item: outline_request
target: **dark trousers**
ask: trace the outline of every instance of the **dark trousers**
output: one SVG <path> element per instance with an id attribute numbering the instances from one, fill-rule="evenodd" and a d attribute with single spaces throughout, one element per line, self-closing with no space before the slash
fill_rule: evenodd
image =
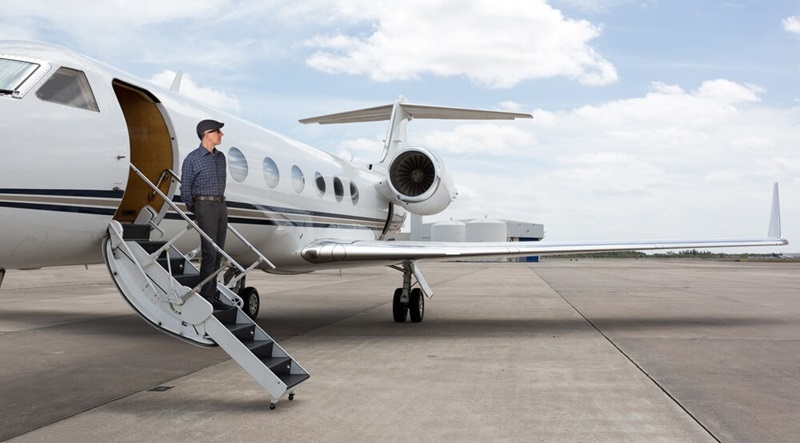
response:
<path id="1" fill-rule="evenodd" d="M 227 230 L 227 225 L 228 219 L 226 203 L 222 202 L 199 200 L 195 202 L 195 219 L 198 225 L 204 233 L 210 237 L 220 248 L 224 248 Z M 200 273 L 201 279 L 204 279 L 220 267 L 222 256 L 209 242 L 201 237 L 201 252 L 202 256 Z M 204 285 L 199 294 L 209 300 L 215 299 L 216 289 L 216 278 Z"/>

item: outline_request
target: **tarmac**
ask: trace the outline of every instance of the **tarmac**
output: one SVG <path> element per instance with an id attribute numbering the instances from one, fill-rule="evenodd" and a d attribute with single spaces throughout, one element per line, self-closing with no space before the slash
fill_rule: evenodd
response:
<path id="1" fill-rule="evenodd" d="M 118 294 L 104 265 L 8 271 L 0 293 L 0 440 L 19 442 L 64 441 L 98 442 L 155 441 L 611 441 L 615 442 L 798 441 L 800 423 L 800 262 L 750 262 L 638 259 L 546 259 L 539 263 L 420 263 L 421 268 L 435 292 L 421 324 L 392 322 L 391 295 L 401 281 L 401 273 L 384 267 L 322 272 L 297 276 L 251 275 L 247 282 L 261 292 L 262 308 L 258 323 L 311 374 L 292 401 L 283 399 L 272 411 L 269 396 L 219 348 L 200 348 L 171 338 L 143 322 Z"/>

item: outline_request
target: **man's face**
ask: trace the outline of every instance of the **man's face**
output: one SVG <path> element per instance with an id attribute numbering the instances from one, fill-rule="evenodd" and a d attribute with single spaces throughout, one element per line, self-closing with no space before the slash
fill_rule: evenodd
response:
<path id="1" fill-rule="evenodd" d="M 205 137 L 214 144 L 212 145 L 217 147 L 220 143 L 221 145 L 222 137 L 225 134 L 219 129 L 214 129 L 216 130 L 212 130 L 205 132 Z"/>

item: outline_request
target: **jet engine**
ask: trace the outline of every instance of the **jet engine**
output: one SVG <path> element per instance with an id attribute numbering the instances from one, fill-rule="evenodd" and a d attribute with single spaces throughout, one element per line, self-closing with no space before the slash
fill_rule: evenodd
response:
<path id="1" fill-rule="evenodd" d="M 430 215 L 438 213 L 447 208 L 457 195 L 451 176 L 446 170 L 443 162 L 439 157 L 423 148 L 412 147 L 398 153 L 389 164 L 387 178 L 378 185 L 380 192 L 388 199 L 394 203 L 400 205 L 411 213 L 422 215 Z"/>

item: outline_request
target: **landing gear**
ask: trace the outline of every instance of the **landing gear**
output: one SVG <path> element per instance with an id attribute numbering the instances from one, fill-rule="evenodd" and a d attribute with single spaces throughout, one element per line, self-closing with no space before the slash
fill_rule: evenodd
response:
<path id="1" fill-rule="evenodd" d="M 5 276 L 6 272 L 6 270 L 2 268 L 0 268 L 0 287 L 2 287 L 3 280 Z"/>
<path id="2" fill-rule="evenodd" d="M 260 298 L 257 290 L 253 287 L 246 287 L 239 290 L 238 294 L 242 299 L 244 303 L 243 310 L 250 318 L 255 320 L 259 311 L 260 307 Z"/>
<path id="3" fill-rule="evenodd" d="M 253 287 L 245 287 L 245 282 L 246 276 L 236 281 L 232 288 L 231 288 L 230 281 L 236 277 L 238 273 L 236 269 L 232 267 L 229 267 L 224 276 L 225 283 L 242 299 L 243 303 L 242 309 L 248 317 L 255 320 L 260 310 L 260 298 L 257 289 Z"/>
<path id="4" fill-rule="evenodd" d="M 410 321 L 417 323 L 422 321 L 424 317 L 424 307 L 425 303 L 423 291 L 420 287 L 412 288 L 411 278 L 413 274 L 420 285 L 429 288 L 415 268 L 412 262 L 404 262 L 402 268 L 396 267 L 392 267 L 403 272 L 403 287 L 395 289 L 392 305 L 393 318 L 395 322 L 401 323 L 406 321 L 410 313 Z"/>
<path id="5" fill-rule="evenodd" d="M 394 293 L 393 302 L 393 315 L 394 321 L 400 323 L 406 321 L 410 313 L 410 321 L 417 323 L 422 321 L 424 317 L 424 297 L 420 288 L 413 288 L 410 292 L 405 303 L 403 301 L 403 288 L 397 288 Z"/>
<path id="6" fill-rule="evenodd" d="M 409 298 L 409 302 L 408 309 L 410 313 L 410 318 L 412 322 L 418 323 L 422 321 L 424 316 L 424 298 L 422 292 L 420 288 L 414 288 L 411 292 Z"/>
<path id="7" fill-rule="evenodd" d="M 403 303 L 402 299 L 403 293 L 403 288 L 397 288 L 394 293 L 393 302 L 393 315 L 394 321 L 400 323 L 405 322 L 408 316 L 408 303 Z"/>

